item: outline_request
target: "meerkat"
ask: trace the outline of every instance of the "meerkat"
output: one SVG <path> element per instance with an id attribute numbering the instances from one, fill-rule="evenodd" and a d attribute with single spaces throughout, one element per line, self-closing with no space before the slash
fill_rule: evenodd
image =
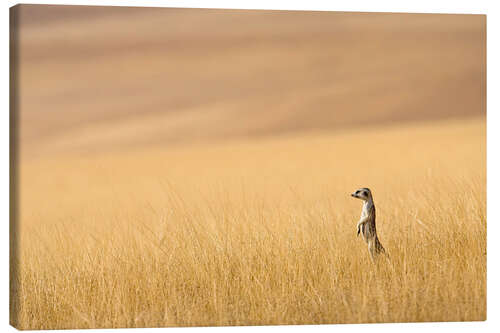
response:
<path id="1" fill-rule="evenodd" d="M 378 238 L 376 230 L 376 216 L 375 207 L 370 189 L 366 188 L 361 188 L 350 195 L 353 197 L 363 200 L 363 204 L 361 216 L 359 221 L 357 224 L 357 237 L 361 233 L 363 238 L 368 245 L 368 249 L 372 260 L 374 262 L 379 254 L 385 254 L 385 250 Z"/>

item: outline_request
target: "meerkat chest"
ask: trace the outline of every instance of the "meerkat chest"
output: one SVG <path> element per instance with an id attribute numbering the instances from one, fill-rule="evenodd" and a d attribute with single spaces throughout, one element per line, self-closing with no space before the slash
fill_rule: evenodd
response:
<path id="1" fill-rule="evenodd" d="M 363 235 L 364 239 L 368 241 L 374 237 L 376 237 L 375 222 L 375 208 L 373 203 L 368 202 L 364 204 L 361 215 L 361 219 L 362 223 L 360 226 L 360 231 Z"/>
<path id="2" fill-rule="evenodd" d="M 364 219 L 368 218 L 369 214 L 367 210 L 366 209 L 362 209 L 361 215 L 360 218 L 362 220 L 366 220 Z"/>
<path id="3" fill-rule="evenodd" d="M 361 214 L 361 219 L 364 220 L 369 218 L 374 217 L 374 206 L 368 202 L 363 205 L 363 206 Z"/>

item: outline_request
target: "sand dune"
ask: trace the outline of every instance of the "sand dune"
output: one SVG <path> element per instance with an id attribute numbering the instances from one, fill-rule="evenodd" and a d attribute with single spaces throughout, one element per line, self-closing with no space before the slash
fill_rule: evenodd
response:
<path id="1" fill-rule="evenodd" d="M 269 135 L 286 132 L 318 130 L 335 131 L 361 125 L 397 121 L 422 120 L 481 115 L 485 115 L 485 15 L 428 15 L 361 13 L 218 10 L 38 6 L 22 5 L 13 9 L 19 23 L 16 28 L 19 53 L 18 74 L 21 150 L 29 155 L 69 151 L 90 151 L 132 147 L 152 144 L 165 145 L 196 141 L 225 140 L 238 137 Z"/>

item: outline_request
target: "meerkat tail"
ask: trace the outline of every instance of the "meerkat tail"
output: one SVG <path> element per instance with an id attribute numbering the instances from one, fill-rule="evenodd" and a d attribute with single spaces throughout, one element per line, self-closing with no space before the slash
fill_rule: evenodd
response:
<path id="1" fill-rule="evenodd" d="M 381 253 L 385 253 L 385 250 L 378 238 L 379 237 L 375 237 L 375 250 L 377 254 Z"/>
<path id="2" fill-rule="evenodd" d="M 372 262 L 376 262 L 380 254 L 384 254 L 387 258 L 388 256 L 384 248 L 377 237 L 374 238 L 368 241 L 368 248 Z"/>
<path id="3" fill-rule="evenodd" d="M 382 245 L 380 241 L 378 240 L 378 236 L 375 240 L 375 247 L 377 254 L 383 254 L 387 261 L 388 260 L 390 263 L 390 257 L 388 253 L 387 253 L 385 249 Z"/>

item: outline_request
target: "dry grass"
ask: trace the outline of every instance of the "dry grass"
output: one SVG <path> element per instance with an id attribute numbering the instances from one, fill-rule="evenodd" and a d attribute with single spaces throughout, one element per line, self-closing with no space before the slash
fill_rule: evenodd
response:
<path id="1" fill-rule="evenodd" d="M 12 324 L 23 329 L 168 326 L 437 321 L 485 320 L 486 315 L 486 131 L 484 118 L 449 122 L 374 128 L 343 133 L 316 133 L 267 139 L 185 146 L 79 157 L 66 156 L 24 161 L 21 166 L 18 271 L 13 284 L 17 288 L 12 308 Z M 391 262 L 371 265 L 365 244 L 356 235 L 356 225 L 362 203 L 349 197 L 350 191 L 366 185 L 372 189 L 378 210 L 378 228 L 381 240 L 390 254 Z"/>

